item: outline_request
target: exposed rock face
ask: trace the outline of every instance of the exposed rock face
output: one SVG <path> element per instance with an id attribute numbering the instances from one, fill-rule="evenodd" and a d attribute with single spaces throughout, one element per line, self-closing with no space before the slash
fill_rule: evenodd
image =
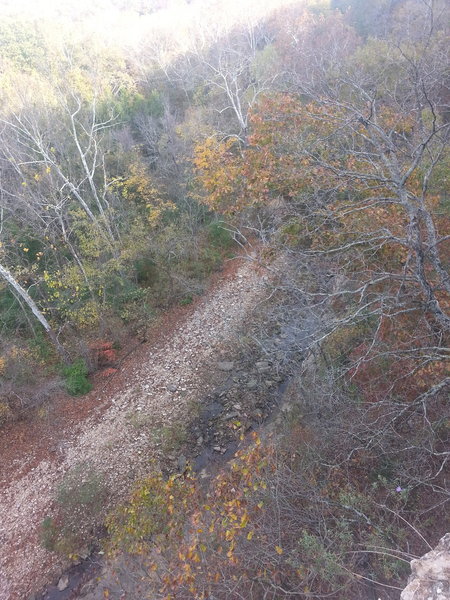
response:
<path id="1" fill-rule="evenodd" d="M 450 533 L 447 533 L 440 541 L 436 548 L 425 555 L 420 559 L 411 561 L 412 574 L 409 579 L 409 583 L 401 595 L 401 600 L 450 600 Z"/>

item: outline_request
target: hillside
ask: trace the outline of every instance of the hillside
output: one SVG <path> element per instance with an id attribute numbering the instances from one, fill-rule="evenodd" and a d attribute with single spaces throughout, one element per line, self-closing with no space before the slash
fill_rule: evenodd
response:
<path id="1" fill-rule="evenodd" d="M 38 599 L 269 600 L 323 598 L 354 600 L 398 598 L 410 574 L 410 562 L 433 549 L 448 531 L 449 499 L 450 218 L 448 189 L 450 168 L 449 7 L 445 0 L 132 1 L 33 3 L 2 3 L 0 15 L 0 599 Z"/>

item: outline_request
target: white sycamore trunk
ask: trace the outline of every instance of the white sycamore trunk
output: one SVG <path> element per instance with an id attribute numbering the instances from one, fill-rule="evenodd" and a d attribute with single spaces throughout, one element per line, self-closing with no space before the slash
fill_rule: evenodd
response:
<path id="1" fill-rule="evenodd" d="M 28 293 L 16 280 L 13 276 L 10 271 L 0 264 L 0 275 L 15 291 L 25 302 L 36 318 L 44 328 L 49 338 L 64 361 L 67 362 L 68 358 L 67 352 L 59 342 L 55 333 L 42 312 Z"/>

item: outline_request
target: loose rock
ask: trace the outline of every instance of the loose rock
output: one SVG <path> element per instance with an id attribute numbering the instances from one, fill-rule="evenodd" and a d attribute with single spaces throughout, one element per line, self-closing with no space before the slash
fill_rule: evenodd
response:
<path id="1" fill-rule="evenodd" d="M 232 371 L 234 367 L 234 362 L 228 361 L 222 361 L 217 364 L 217 368 L 222 371 L 227 372 Z"/>
<path id="2" fill-rule="evenodd" d="M 58 590 L 60 591 L 64 591 L 68 586 L 69 579 L 68 575 L 63 575 L 59 580 L 57 586 Z"/>
<path id="3" fill-rule="evenodd" d="M 263 373 L 270 371 L 270 363 L 267 361 L 258 361 L 255 366 L 258 371 L 258 372 Z"/>
<path id="4" fill-rule="evenodd" d="M 230 411 L 232 412 L 227 413 L 224 418 L 227 420 L 229 420 L 239 416 L 239 412 L 235 411 Z"/>

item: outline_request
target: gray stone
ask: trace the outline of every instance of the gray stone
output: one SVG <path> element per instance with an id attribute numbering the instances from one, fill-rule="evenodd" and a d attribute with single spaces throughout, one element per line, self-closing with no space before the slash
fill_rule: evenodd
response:
<path id="1" fill-rule="evenodd" d="M 68 575 L 63 575 L 59 580 L 57 586 L 57 587 L 59 591 L 63 591 L 68 587 L 69 579 Z"/>
<path id="2" fill-rule="evenodd" d="M 401 600 L 450 600 L 450 533 L 447 533 L 440 541 L 436 548 L 426 554 L 421 558 L 411 562 L 412 573 L 408 581 L 408 584 L 401 594 Z"/>
<path id="3" fill-rule="evenodd" d="M 180 455 L 178 458 L 177 462 L 177 466 L 180 471 L 184 471 L 186 469 L 187 461 L 186 457 L 184 455 Z"/>
<path id="4" fill-rule="evenodd" d="M 251 379 L 247 384 L 247 388 L 251 390 L 257 388 L 258 384 L 258 381 L 255 379 Z"/>
<path id="5" fill-rule="evenodd" d="M 167 390 L 173 393 L 177 391 L 178 387 L 176 384 L 170 384 L 167 386 Z"/>
<path id="6" fill-rule="evenodd" d="M 239 416 L 239 412 L 237 411 L 232 411 L 228 413 L 227 413 L 224 418 L 227 420 L 229 420 Z"/>
<path id="7" fill-rule="evenodd" d="M 227 372 L 232 371 L 234 367 L 234 362 L 228 361 L 217 362 L 217 368 L 222 371 Z"/>
<path id="8" fill-rule="evenodd" d="M 255 366 L 258 371 L 258 372 L 263 373 L 270 371 L 270 363 L 267 361 L 258 361 Z"/>

